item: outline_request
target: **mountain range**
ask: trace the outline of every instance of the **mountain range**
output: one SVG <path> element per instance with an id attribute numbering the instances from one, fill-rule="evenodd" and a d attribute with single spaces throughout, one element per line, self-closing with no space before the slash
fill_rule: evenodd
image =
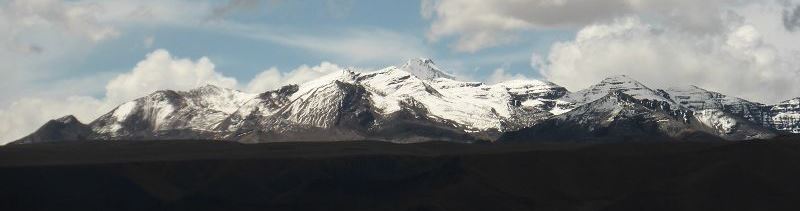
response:
<path id="1" fill-rule="evenodd" d="M 662 141 L 681 140 L 739 140 L 766 139 L 787 133 L 800 133 L 800 97 L 772 105 L 768 105 L 710 91 L 695 86 L 659 89 L 651 88 L 627 76 L 621 75 L 609 77 L 586 89 L 574 92 L 551 82 L 536 80 L 515 80 L 494 84 L 458 81 L 451 75 L 439 69 L 433 61 L 421 58 L 410 60 L 399 66 L 392 66 L 373 72 L 360 72 L 344 69 L 302 84 L 290 85 L 256 94 L 208 85 L 187 91 L 162 90 L 122 104 L 91 122 L 84 124 L 71 115 L 49 121 L 36 131 L 12 144 L 93 140 L 161 140 L 194 139 L 233 141 L 247 143 L 297 141 L 373 140 L 406 143 L 436 140 L 460 142 L 486 142 L 644 140 Z"/>

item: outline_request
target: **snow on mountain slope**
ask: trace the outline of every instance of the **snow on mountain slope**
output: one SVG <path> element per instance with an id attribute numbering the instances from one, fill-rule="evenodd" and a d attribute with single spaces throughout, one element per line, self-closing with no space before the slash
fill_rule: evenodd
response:
<path id="1" fill-rule="evenodd" d="M 725 113 L 721 110 L 717 109 L 703 109 L 695 112 L 694 114 L 697 120 L 703 124 L 715 130 L 721 134 L 730 134 L 734 132 L 738 124 L 736 120 Z"/>
<path id="2" fill-rule="evenodd" d="M 676 103 L 670 99 L 666 98 L 661 94 L 656 91 L 625 75 L 619 75 L 606 78 L 599 83 L 583 90 L 569 94 L 560 100 L 574 103 L 578 106 L 584 104 L 597 100 L 613 92 L 619 91 L 636 99 L 664 102 L 674 108 L 678 107 Z"/>
<path id="3" fill-rule="evenodd" d="M 653 135 L 659 137 L 680 138 L 685 137 L 689 134 L 702 134 L 713 135 L 728 140 L 736 140 L 766 138 L 774 137 L 774 133 L 758 124 L 720 109 L 704 109 L 694 110 L 683 106 L 670 98 L 668 93 L 661 90 L 655 91 L 625 76 L 608 77 L 595 86 L 570 94 L 559 100 L 575 103 L 566 112 L 529 129 L 522 129 L 529 132 L 520 132 L 529 136 L 537 134 L 547 136 L 582 138 L 631 136 L 644 136 Z M 692 94 L 693 97 L 686 97 L 685 92 L 674 92 L 676 99 L 700 99 L 699 94 Z M 737 99 L 725 99 L 724 96 L 712 95 L 711 99 L 715 99 L 733 106 Z M 698 103 L 693 101 L 687 101 L 686 105 L 693 105 Z M 705 96 L 711 93 L 703 92 Z"/>
<path id="4" fill-rule="evenodd" d="M 667 93 L 669 98 L 678 103 L 682 106 L 695 111 L 700 111 L 708 109 L 714 109 L 726 112 L 742 117 L 751 121 L 760 123 L 763 122 L 766 115 L 763 104 L 751 102 L 743 99 L 724 95 L 719 93 L 710 91 L 694 86 L 690 86 L 686 87 L 674 87 L 662 90 Z"/>
<path id="5" fill-rule="evenodd" d="M 462 82 L 440 77 L 432 78 L 420 78 L 432 75 L 419 72 L 411 73 L 402 68 L 389 67 L 374 72 L 362 73 L 345 70 L 327 75 L 315 80 L 296 86 L 292 89 L 260 95 L 240 108 L 222 124 L 222 130 L 244 134 L 254 130 L 279 133 L 283 131 L 313 128 L 342 128 L 342 119 L 355 119 L 364 118 L 362 123 L 348 123 L 363 132 L 376 128 L 384 128 L 383 124 L 400 113 L 409 112 L 424 115 L 420 121 L 434 121 L 428 124 L 438 124 L 473 133 L 478 133 L 490 131 L 500 132 L 531 125 L 534 122 L 552 115 L 548 112 L 555 107 L 555 100 L 567 93 L 566 89 L 551 83 L 532 80 L 511 82 L 489 85 L 477 82 Z M 433 63 L 425 60 L 411 60 L 407 64 L 422 61 L 421 64 Z M 360 112 L 355 117 L 351 112 Z M 435 67 L 426 71 L 436 70 Z"/>
<path id="6" fill-rule="evenodd" d="M 357 78 L 358 82 L 366 87 L 373 94 L 371 98 L 375 106 L 383 111 L 381 113 L 391 113 L 396 112 L 402 109 L 400 102 L 405 98 L 413 98 L 411 97 L 423 98 L 432 95 L 440 95 L 436 90 L 431 87 L 421 79 L 410 73 L 395 67 L 390 67 L 374 72 L 361 74 Z"/>
<path id="7" fill-rule="evenodd" d="M 342 105 L 343 97 L 347 95 L 348 90 L 341 88 L 341 83 L 352 83 L 353 78 L 358 74 L 349 70 L 343 70 L 338 72 L 332 73 L 316 80 L 300 85 L 300 89 L 289 97 L 290 103 L 282 112 L 283 116 L 289 121 L 293 123 L 323 128 L 332 127 Z"/>
<path id="8" fill-rule="evenodd" d="M 455 77 L 449 74 L 442 71 L 438 67 L 431 59 L 425 58 L 417 58 L 409 60 L 399 68 L 423 80 L 430 80 L 440 78 L 455 79 Z"/>
<path id="9" fill-rule="evenodd" d="M 768 139 L 777 136 L 773 129 L 764 126 L 757 122 L 753 122 L 738 115 L 718 109 L 702 109 L 704 110 L 694 111 L 693 116 L 696 121 L 702 125 L 700 129 L 727 140 L 741 140 Z"/>
<path id="10" fill-rule="evenodd" d="M 751 139 L 769 137 L 774 135 L 765 128 L 762 128 L 765 115 L 762 104 L 750 102 L 739 98 L 727 96 L 719 93 L 710 91 L 694 86 L 686 87 L 674 87 L 661 90 L 669 98 L 686 108 L 694 111 L 694 116 L 699 122 L 712 130 L 719 135 L 730 139 L 735 138 Z M 727 137 L 732 135 L 736 137 Z"/>
<path id="11" fill-rule="evenodd" d="M 362 84 L 372 93 L 371 98 L 375 105 L 385 116 L 401 110 L 404 103 L 411 100 L 424 106 L 431 117 L 457 123 L 459 127 L 471 132 L 477 132 L 490 130 L 505 131 L 505 126 L 517 109 L 525 106 L 520 103 L 524 101 L 549 100 L 560 97 L 565 93 L 565 89 L 554 84 L 531 80 L 488 85 L 477 82 L 463 82 L 441 77 L 428 80 L 424 80 L 409 72 L 405 71 L 401 68 L 390 67 L 376 72 L 363 74 L 357 77 L 357 83 Z M 537 109 L 541 112 L 547 112 L 550 107 L 530 103 L 526 105 Z"/>
<path id="12" fill-rule="evenodd" d="M 559 86 L 551 82 L 535 80 L 512 80 L 495 84 L 492 86 L 497 86 L 504 87 L 510 94 L 523 97 L 527 100 L 528 99 L 544 98 L 545 99 L 554 99 L 558 98 L 562 96 L 567 92 L 565 88 Z"/>
<path id="13" fill-rule="evenodd" d="M 800 133 L 800 98 L 795 98 L 790 100 L 784 101 L 769 107 L 770 116 L 767 122 L 769 125 L 778 130 L 785 131 L 793 133 Z"/>
<path id="14" fill-rule="evenodd" d="M 290 101 L 289 97 L 299 90 L 299 85 L 287 85 L 277 90 L 269 91 L 260 94 L 245 103 L 237 110 L 220 123 L 216 129 L 217 131 L 232 132 L 240 131 L 242 129 L 253 129 L 258 128 L 260 119 L 274 115 L 291 102 Z"/>
<path id="15" fill-rule="evenodd" d="M 554 117 L 557 119 L 567 120 L 575 122 L 579 124 L 604 126 L 612 122 L 644 115 L 645 117 L 658 124 L 665 122 L 674 122 L 687 123 L 690 119 L 692 114 L 688 110 L 684 110 L 680 108 L 671 108 L 652 103 L 654 99 L 637 95 L 628 94 L 629 90 L 613 90 L 607 95 L 576 108 L 564 114 Z M 664 101 L 655 101 L 659 103 Z M 633 94 L 641 94 L 635 92 Z"/>
<path id="16" fill-rule="evenodd" d="M 178 130 L 213 131 L 218 124 L 244 104 L 255 96 L 235 90 L 216 87 L 209 85 L 185 92 L 181 91 L 163 90 L 123 104 L 89 124 L 100 137 L 111 138 L 135 135 L 150 135 L 159 131 Z"/>
<path id="17" fill-rule="evenodd" d="M 257 95 L 242 92 L 237 90 L 223 88 L 212 85 L 207 85 L 202 87 L 190 90 L 183 95 L 187 98 L 191 100 L 193 104 L 197 106 L 230 114 L 234 112 L 245 103 Z"/>
<path id="18" fill-rule="evenodd" d="M 344 69 L 299 85 L 289 85 L 273 91 L 268 91 L 258 95 L 244 104 L 221 123 L 217 130 L 238 135 L 252 131 L 265 131 L 280 132 L 288 129 L 293 126 L 328 128 L 334 125 L 338 111 L 342 105 L 342 97 L 347 95 L 346 91 L 341 89 L 341 83 L 352 82 L 357 73 Z"/>
<path id="19" fill-rule="evenodd" d="M 551 82 L 532 80 L 513 80 L 492 85 L 503 87 L 511 94 L 514 99 L 514 105 L 539 109 L 540 110 L 545 110 L 554 115 L 557 115 L 566 112 L 573 106 L 568 102 L 558 99 L 569 93 L 566 89 Z"/>
<path id="20" fill-rule="evenodd" d="M 622 141 L 633 137 L 642 140 L 679 139 L 701 132 L 693 128 L 688 124 L 692 114 L 681 110 L 666 109 L 658 104 L 652 104 L 650 99 L 640 99 L 642 95 L 636 96 L 629 95 L 623 90 L 614 90 L 602 97 L 592 100 L 575 108 L 533 126 L 504 134 L 498 141 L 504 142 L 565 140 L 578 141 L 592 141 L 596 139 Z"/>

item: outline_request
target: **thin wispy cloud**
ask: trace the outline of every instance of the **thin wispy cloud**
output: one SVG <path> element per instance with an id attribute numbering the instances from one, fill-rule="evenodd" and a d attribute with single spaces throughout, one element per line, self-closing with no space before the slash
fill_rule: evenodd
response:
<path id="1" fill-rule="evenodd" d="M 321 54 L 329 58 L 341 60 L 356 64 L 365 62 L 390 64 L 398 62 L 400 58 L 426 57 L 432 55 L 432 50 L 426 45 L 421 37 L 378 28 L 331 29 L 322 34 L 313 34 L 307 30 L 295 29 L 286 29 L 276 30 L 269 26 L 263 25 L 253 25 L 233 23 L 222 23 L 214 26 L 214 27 L 237 36 L 277 43 L 288 47 L 304 49 Z"/>

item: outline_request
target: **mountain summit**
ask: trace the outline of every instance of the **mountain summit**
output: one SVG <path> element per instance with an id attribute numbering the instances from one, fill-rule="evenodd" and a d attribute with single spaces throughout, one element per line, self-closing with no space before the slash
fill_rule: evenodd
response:
<path id="1" fill-rule="evenodd" d="M 624 140 L 642 138 L 657 140 L 741 140 L 769 138 L 781 133 L 800 133 L 800 100 L 790 100 L 774 105 L 755 103 L 694 87 L 654 89 L 624 75 L 609 77 L 586 89 L 573 92 L 551 82 L 535 80 L 515 80 L 490 85 L 479 82 L 458 81 L 440 69 L 429 58 L 410 59 L 400 67 L 393 66 L 372 72 L 362 73 L 344 69 L 302 84 L 290 85 L 262 93 L 254 94 L 209 85 L 186 91 L 162 90 L 122 104 L 86 125 L 69 116 L 50 121 L 35 132 L 13 144 L 87 140 L 129 140 L 206 139 L 244 142 L 374 140 L 405 143 L 435 140 L 462 142 L 491 141 L 511 142 L 528 141 L 569 141 Z"/>
<path id="2" fill-rule="evenodd" d="M 423 80 L 430 80 L 438 78 L 456 79 L 455 77 L 449 74 L 442 71 L 431 59 L 427 58 L 417 58 L 409 60 L 399 68 Z"/>

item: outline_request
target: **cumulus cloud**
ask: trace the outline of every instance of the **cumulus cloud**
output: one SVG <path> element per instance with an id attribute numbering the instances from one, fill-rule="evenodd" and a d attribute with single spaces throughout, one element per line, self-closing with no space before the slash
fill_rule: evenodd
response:
<path id="1" fill-rule="evenodd" d="M 334 72 L 342 70 L 338 65 L 327 62 L 323 62 L 319 65 L 311 67 L 303 65 L 293 70 L 285 73 L 280 72 L 277 68 L 273 67 L 260 73 L 248 83 L 245 90 L 256 93 L 276 89 L 282 86 L 292 84 L 300 84 Z"/>
<path id="2" fill-rule="evenodd" d="M 486 82 L 490 84 L 494 84 L 512 80 L 525 80 L 529 78 L 527 76 L 518 73 L 516 74 L 506 73 L 505 69 L 503 68 L 496 68 L 492 73 L 487 79 Z"/>
<path id="3" fill-rule="evenodd" d="M 582 89 L 609 75 L 625 74 L 657 87 L 694 85 L 749 99 L 770 103 L 800 95 L 800 91 L 794 88 L 800 81 L 798 69 L 800 65 L 797 54 L 784 54 L 777 50 L 775 46 L 765 42 L 758 28 L 741 21 L 735 21 L 726 24 L 727 29 L 721 33 L 709 35 L 699 35 L 675 29 L 669 26 L 645 23 L 637 18 L 623 18 L 608 24 L 594 24 L 581 29 L 573 41 L 555 43 L 545 61 L 531 63 L 541 66 L 541 74 L 550 80 L 573 90 Z"/>
<path id="4" fill-rule="evenodd" d="M 20 138 L 30 133 L 49 120 L 72 114 L 85 123 L 94 119 L 121 103 L 143 96 L 158 90 L 168 89 L 177 90 L 186 90 L 209 84 L 230 88 L 238 88 L 237 81 L 233 78 L 225 76 L 216 70 L 214 65 L 206 56 L 196 60 L 173 57 L 167 50 L 159 49 L 149 54 L 130 71 L 119 75 L 108 81 L 105 87 L 106 93 L 104 98 L 97 98 L 89 96 L 81 96 L 42 98 L 24 98 L 13 102 L 7 107 L 0 110 L 0 144 Z"/>
<path id="5" fill-rule="evenodd" d="M 216 71 L 213 63 L 208 58 L 203 57 L 195 61 L 184 58 L 174 58 L 167 50 L 159 49 L 147 55 L 145 59 L 139 62 L 130 72 L 122 74 L 111 80 L 106 86 L 106 98 L 117 102 L 132 99 L 162 89 L 185 90 L 208 84 L 214 85 L 222 87 L 235 88 L 237 84 L 236 78 L 227 77 Z"/>
<path id="6" fill-rule="evenodd" d="M 719 11 L 726 9 L 728 5 L 737 4 L 738 1 L 710 0 L 705 1 L 683 0 L 661 1 L 619 0 L 596 1 L 592 0 L 505 0 L 494 1 L 472 0 L 423 0 L 421 7 L 423 17 L 432 20 L 427 36 L 432 41 L 437 41 L 443 37 L 454 36 L 458 38 L 453 46 L 455 50 L 465 52 L 474 52 L 484 48 L 496 46 L 514 41 L 519 31 L 538 29 L 563 29 L 579 28 L 583 26 L 612 20 L 616 18 L 634 15 L 682 27 L 685 30 L 704 33 L 710 31 L 720 30 L 721 16 Z"/>
<path id="7" fill-rule="evenodd" d="M 102 112 L 106 112 L 111 109 L 107 104 L 97 99 L 90 97 L 69 97 L 64 99 L 26 98 L 18 100 L 5 109 L 0 109 L 0 144 L 4 144 L 10 141 L 18 139 L 32 132 L 49 120 L 72 114 L 84 121 L 90 118 L 99 116 Z"/>

